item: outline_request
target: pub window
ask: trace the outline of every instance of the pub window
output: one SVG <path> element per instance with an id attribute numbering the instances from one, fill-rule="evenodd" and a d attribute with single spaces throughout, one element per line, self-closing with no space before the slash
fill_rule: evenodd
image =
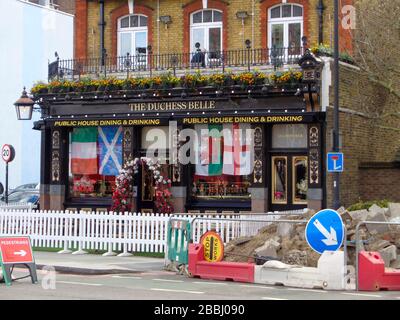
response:
<path id="1" fill-rule="evenodd" d="M 292 162 L 293 160 L 292 167 L 293 172 L 292 174 L 293 184 L 292 182 L 293 190 L 293 204 L 307 204 L 307 192 L 308 188 L 307 173 L 307 156 L 297 156 L 292 158 Z"/>
<path id="2" fill-rule="evenodd" d="M 287 157 L 272 157 L 272 204 L 287 204 Z"/>
<path id="3" fill-rule="evenodd" d="M 231 125 L 196 125 L 195 128 L 197 133 L 198 141 L 196 152 L 197 161 L 191 187 L 192 198 L 199 200 L 208 200 L 229 199 L 248 200 L 250 197 L 249 189 L 251 186 L 251 177 L 253 170 L 253 151 L 252 131 L 249 125 L 241 124 L 235 124 Z"/>
<path id="4" fill-rule="evenodd" d="M 303 35 L 303 10 L 302 6 L 293 4 L 282 4 L 272 7 L 269 11 L 269 24 L 268 31 L 269 29 L 268 43 L 270 48 L 276 48 L 278 51 L 278 55 L 301 55 L 301 39 Z"/>
<path id="5" fill-rule="evenodd" d="M 122 127 L 117 127 L 111 126 L 109 127 L 94 127 L 74 128 L 69 134 L 69 193 L 71 197 L 78 198 L 90 198 L 111 197 L 115 186 L 115 177 L 118 175 L 122 165 L 122 146 L 123 134 Z"/>
<path id="6" fill-rule="evenodd" d="M 148 18 L 143 15 L 131 15 L 120 18 L 118 21 L 118 56 L 126 56 L 128 52 L 132 58 L 130 62 L 132 67 L 137 67 L 141 65 L 146 65 L 147 59 L 148 33 Z"/>
<path id="7" fill-rule="evenodd" d="M 217 10 L 207 10 L 203 10 L 196 12 L 191 15 L 191 25 L 190 29 L 191 39 L 191 47 L 190 51 L 192 52 L 196 50 L 196 43 L 200 43 L 200 50 L 204 52 L 209 52 L 209 58 L 219 58 L 219 53 L 222 49 L 222 35 L 223 29 L 222 16 L 222 12 Z"/>
<path id="8" fill-rule="evenodd" d="M 289 148 L 290 149 L 294 148 L 303 149 L 307 148 L 307 124 L 279 124 L 273 126 L 272 131 L 272 148 L 277 149 L 285 149 Z"/>

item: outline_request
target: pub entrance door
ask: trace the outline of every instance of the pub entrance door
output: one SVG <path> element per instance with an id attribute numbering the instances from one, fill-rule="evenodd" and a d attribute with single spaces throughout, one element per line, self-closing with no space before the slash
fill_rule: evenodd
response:
<path id="1" fill-rule="evenodd" d="M 307 205 L 308 173 L 308 169 L 307 165 L 308 161 L 306 154 L 296 154 L 287 153 L 283 154 L 275 154 L 271 155 L 271 170 L 269 186 L 270 193 L 269 198 L 269 206 L 271 211 L 280 211 L 305 208 Z"/>
<path id="2" fill-rule="evenodd" d="M 138 212 L 147 213 L 154 213 L 154 208 L 155 188 L 154 190 L 155 183 L 152 171 L 145 165 L 141 165 L 139 168 L 138 182 L 137 203 L 137 208 Z"/>
<path id="3" fill-rule="evenodd" d="M 137 184 L 137 206 L 138 212 L 146 213 L 154 213 L 155 211 L 156 191 L 155 187 L 156 183 L 154 176 L 154 172 L 146 165 L 141 165 L 139 168 L 139 172 Z M 168 164 L 162 164 L 158 170 L 160 170 L 161 174 L 164 178 L 169 178 L 171 169 Z"/>

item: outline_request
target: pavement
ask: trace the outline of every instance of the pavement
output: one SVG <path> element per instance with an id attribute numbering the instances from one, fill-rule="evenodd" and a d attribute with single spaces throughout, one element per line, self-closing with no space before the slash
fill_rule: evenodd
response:
<path id="1" fill-rule="evenodd" d="M 90 254 L 79 255 L 65 254 L 61 254 L 53 252 L 34 252 L 35 261 L 38 269 L 41 269 L 45 266 L 53 266 L 57 272 L 75 274 L 99 275 L 102 274 L 141 273 L 146 272 L 163 270 L 165 259 L 135 256 L 124 257 L 112 256 L 106 256 Z"/>
<path id="2" fill-rule="evenodd" d="M 134 256 L 126 257 L 104 257 L 100 255 L 81 255 L 61 254 L 46 252 L 35 252 L 35 257 L 38 269 L 38 283 L 32 284 L 30 278 L 19 279 L 13 282 L 11 287 L 6 287 L 4 283 L 0 283 L 0 300 L 63 300 L 67 299 L 92 300 L 157 300 L 161 301 L 168 300 L 268 300 L 400 300 L 400 292 L 396 291 L 365 292 L 347 291 L 330 291 L 231 282 L 227 281 L 215 281 L 192 278 L 164 270 L 164 259 Z M 29 274 L 24 268 L 16 268 L 13 273 L 13 278 L 21 278 Z M 55 272 L 43 266 L 51 266 L 55 268 Z"/>

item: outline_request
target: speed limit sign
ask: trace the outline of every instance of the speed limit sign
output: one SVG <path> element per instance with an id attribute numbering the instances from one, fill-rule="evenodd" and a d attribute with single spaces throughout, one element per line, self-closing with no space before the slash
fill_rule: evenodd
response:
<path id="1" fill-rule="evenodd" d="M 13 147 L 13 146 L 6 144 L 2 147 L 1 153 L 2 155 L 2 159 L 7 163 L 12 162 L 14 159 L 15 155 L 15 151 Z"/>

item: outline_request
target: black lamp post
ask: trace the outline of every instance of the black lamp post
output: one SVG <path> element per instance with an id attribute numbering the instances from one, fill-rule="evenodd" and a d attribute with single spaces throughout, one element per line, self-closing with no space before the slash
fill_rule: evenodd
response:
<path id="1" fill-rule="evenodd" d="M 339 0 L 334 0 L 334 27 L 335 31 L 334 38 L 334 114 L 333 151 L 335 152 L 339 152 Z M 333 203 L 334 209 L 338 209 L 340 206 L 340 173 L 336 172 L 334 173 L 333 198 Z"/>
<path id="2" fill-rule="evenodd" d="M 247 51 L 248 68 L 249 73 L 250 71 L 250 54 L 251 46 L 251 42 L 248 38 L 245 42 L 246 47 Z"/>
<path id="3" fill-rule="evenodd" d="M 33 107 L 35 103 L 27 94 L 25 86 L 24 88 L 21 96 L 14 104 L 16 109 L 17 117 L 18 120 L 31 120 L 32 118 Z"/>

